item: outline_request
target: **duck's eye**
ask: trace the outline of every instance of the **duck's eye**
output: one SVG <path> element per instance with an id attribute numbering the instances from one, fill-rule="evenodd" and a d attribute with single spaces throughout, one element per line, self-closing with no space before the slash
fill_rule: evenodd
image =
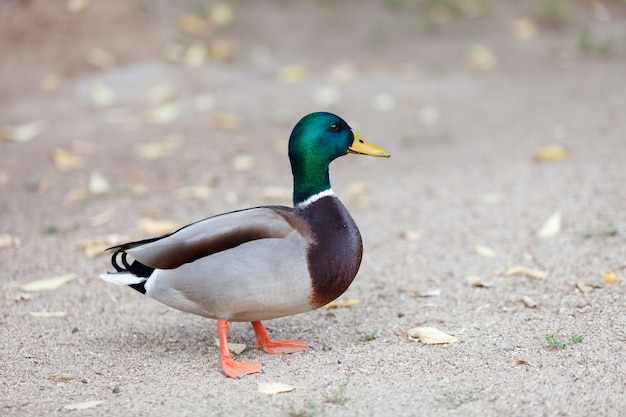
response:
<path id="1" fill-rule="evenodd" d="M 331 124 L 328 129 L 329 131 L 334 133 L 339 131 L 340 129 L 339 125 L 337 124 Z"/>

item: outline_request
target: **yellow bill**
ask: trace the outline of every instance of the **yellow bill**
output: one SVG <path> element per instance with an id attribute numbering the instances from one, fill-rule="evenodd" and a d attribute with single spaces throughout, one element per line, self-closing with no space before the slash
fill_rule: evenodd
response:
<path id="1" fill-rule="evenodd" d="M 386 158 L 390 157 L 390 153 L 387 151 L 379 147 L 369 143 L 360 138 L 361 137 L 354 132 L 354 139 L 352 145 L 348 149 L 348 153 L 367 155 L 375 157 L 382 157 Z"/>

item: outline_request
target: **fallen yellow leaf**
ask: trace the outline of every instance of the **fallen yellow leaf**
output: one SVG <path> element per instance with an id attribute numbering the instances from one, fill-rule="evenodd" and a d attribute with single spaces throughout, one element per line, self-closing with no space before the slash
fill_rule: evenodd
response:
<path id="1" fill-rule="evenodd" d="M 336 300 L 332 301 L 325 306 L 325 308 L 330 309 L 341 308 L 345 308 L 352 307 L 359 304 L 361 300 L 355 299 L 349 299 L 345 301 Z"/>
<path id="2" fill-rule="evenodd" d="M 267 186 L 260 191 L 259 197 L 261 200 L 268 201 L 289 201 L 292 197 L 292 191 L 290 188 L 275 186 Z"/>
<path id="3" fill-rule="evenodd" d="M 484 45 L 475 45 L 470 49 L 466 55 L 466 62 L 469 68 L 477 70 L 494 70 L 497 64 L 497 59 L 491 50 L 491 49 Z"/>
<path id="4" fill-rule="evenodd" d="M 39 120 L 18 125 L 8 126 L 9 125 L 0 126 L 0 139 L 10 140 L 16 142 L 28 142 L 41 134 L 44 129 L 44 123 L 40 120 Z"/>
<path id="5" fill-rule="evenodd" d="M 145 101 L 150 105 L 157 105 L 162 104 L 172 99 L 176 93 L 175 89 L 172 84 L 168 83 L 162 83 L 151 86 L 147 89 L 144 95 Z"/>
<path id="6" fill-rule="evenodd" d="M 100 48 L 91 48 L 88 52 L 85 58 L 86 63 L 96 68 L 101 69 L 107 69 L 112 67 L 116 65 L 116 60 L 115 56 L 111 53 L 107 51 Z"/>
<path id="7" fill-rule="evenodd" d="M 104 401 L 100 400 L 96 400 L 94 401 L 90 401 L 78 403 L 68 404 L 63 406 L 64 409 L 69 411 L 82 410 L 93 408 L 104 402 Z"/>
<path id="8" fill-rule="evenodd" d="M 458 338 L 450 335 L 436 328 L 432 327 L 417 327 L 411 329 L 406 332 L 407 336 L 412 339 L 418 339 L 421 343 L 426 344 L 449 344 L 458 342 Z"/>
<path id="9" fill-rule="evenodd" d="M 12 287 L 9 288 L 9 291 L 13 291 L 17 290 L 26 292 L 47 291 L 56 289 L 70 282 L 76 278 L 76 273 L 70 273 L 63 275 L 59 276 L 48 279 L 34 281 L 24 284 Z"/>
<path id="10" fill-rule="evenodd" d="M 200 67 L 205 64 L 207 58 L 208 52 L 206 46 L 203 42 L 195 42 L 187 48 L 182 58 L 184 63 L 187 67 L 194 68 Z"/>
<path id="11" fill-rule="evenodd" d="M 31 312 L 29 310 L 28 314 L 31 316 L 41 318 L 56 318 L 63 317 L 67 316 L 67 313 L 62 311 L 50 311 L 52 312 L 47 311 Z"/>
<path id="12" fill-rule="evenodd" d="M 212 197 L 213 192 L 212 188 L 206 185 L 202 184 L 193 185 L 180 188 L 175 191 L 177 199 L 185 199 L 194 198 L 200 200 L 206 200 Z"/>
<path id="13" fill-rule="evenodd" d="M 531 278 L 542 279 L 547 278 L 550 272 L 541 270 L 528 268 L 521 266 L 513 266 L 507 270 L 503 275 L 506 276 L 525 275 Z"/>
<path id="14" fill-rule="evenodd" d="M 149 123 L 159 125 L 164 125 L 169 124 L 173 122 L 178 119 L 181 113 L 180 105 L 174 102 L 161 105 L 157 107 L 150 109 L 146 112 L 146 122 Z"/>
<path id="15" fill-rule="evenodd" d="M 70 13 L 77 13 L 81 12 L 86 9 L 89 5 L 90 4 L 90 0 L 68 0 L 66 4 L 66 11 Z"/>
<path id="16" fill-rule="evenodd" d="M 605 285 L 612 285 L 616 283 L 617 283 L 617 276 L 615 272 L 609 271 L 605 271 L 603 275 L 602 284 Z"/>
<path id="17" fill-rule="evenodd" d="M 225 2 L 217 2 L 213 3 L 209 11 L 208 16 L 209 20 L 213 26 L 219 29 L 223 29 L 233 24 L 235 18 L 235 14 L 232 8 L 229 3 Z"/>
<path id="18" fill-rule="evenodd" d="M 244 344 L 238 343 L 230 343 L 230 341 L 227 345 L 229 351 L 235 354 L 240 354 L 248 347 Z M 218 338 L 215 338 L 214 340 L 215 344 L 218 348 L 220 346 L 220 342 Z"/>
<path id="19" fill-rule="evenodd" d="M 158 141 L 140 144 L 136 144 L 133 149 L 135 155 L 144 159 L 158 159 L 172 155 L 183 143 L 183 138 L 179 135 L 170 135 Z"/>
<path id="20" fill-rule="evenodd" d="M 234 171 L 241 172 L 246 172 L 251 170 L 255 168 L 257 164 L 256 158 L 252 155 L 246 154 L 241 154 L 236 156 L 235 156 L 231 162 L 231 166 Z"/>
<path id="21" fill-rule="evenodd" d="M 60 78 L 57 74 L 51 73 L 47 73 L 43 78 L 40 85 L 42 90 L 50 92 L 57 90 L 60 84 Z"/>
<path id="22" fill-rule="evenodd" d="M 103 80 L 98 80 L 91 85 L 90 94 L 91 100 L 93 104 L 99 107 L 106 107 L 111 106 L 115 104 L 117 100 L 117 93 L 107 84 Z"/>
<path id="23" fill-rule="evenodd" d="M 138 228 L 140 232 L 145 234 L 152 235 L 161 235 L 173 232 L 177 230 L 182 226 L 180 223 L 168 220 L 156 220 L 149 218 L 139 219 Z"/>
<path id="24" fill-rule="evenodd" d="M 527 296 L 523 296 L 522 298 L 522 302 L 527 306 L 525 307 L 533 308 L 537 308 L 538 306 L 538 304 L 531 297 Z"/>
<path id="25" fill-rule="evenodd" d="M 225 114 L 221 115 L 213 117 L 213 127 L 220 130 L 232 131 L 241 130 L 243 123 L 242 119 L 238 116 L 230 114 Z"/>
<path id="26" fill-rule="evenodd" d="M 278 77 L 280 81 L 287 84 L 291 84 L 303 81 L 308 75 L 308 71 L 305 67 L 301 65 L 293 64 L 294 65 L 289 65 L 282 68 L 281 69 Z"/>
<path id="27" fill-rule="evenodd" d="M 103 195 L 107 193 L 111 190 L 111 186 L 107 179 L 98 171 L 93 171 L 89 178 L 88 185 L 88 189 L 91 195 Z"/>
<path id="28" fill-rule="evenodd" d="M 404 230 L 400 232 L 400 237 L 408 241 L 416 241 L 420 240 L 421 236 L 421 235 L 418 231 L 412 230 Z"/>
<path id="29" fill-rule="evenodd" d="M 546 161 L 559 161 L 565 159 L 568 155 L 567 151 L 563 146 L 559 145 L 549 145 L 538 148 L 533 155 L 534 159 L 541 162 Z"/>
<path id="30" fill-rule="evenodd" d="M 478 244 L 475 246 L 475 250 L 477 254 L 483 257 L 489 258 L 493 258 L 497 256 L 497 252 L 494 250 L 484 245 Z"/>
<path id="31" fill-rule="evenodd" d="M 295 387 L 287 384 L 275 382 L 267 382 L 265 383 L 258 383 L 258 391 L 264 394 L 273 395 L 295 391 Z"/>
<path id="32" fill-rule="evenodd" d="M 548 239 L 555 236 L 560 232 L 561 228 L 561 215 L 559 210 L 556 210 L 544 223 L 541 227 L 536 233 L 536 237 L 542 239 Z"/>
<path id="33" fill-rule="evenodd" d="M 0 235 L 0 250 L 19 246 L 20 242 L 20 239 L 16 236 L 12 235 L 8 233 L 3 233 L 1 234 Z"/>
<path id="34" fill-rule="evenodd" d="M 194 14 L 186 13 L 179 18 L 178 23 L 178 27 L 182 32 L 193 35 L 198 36 L 202 36 L 208 33 L 210 26 L 208 20 Z"/>
<path id="35" fill-rule="evenodd" d="M 229 42 L 222 40 L 213 40 L 209 45 L 209 54 L 212 59 L 218 61 L 226 61 L 230 59 L 233 54 L 231 45 Z"/>
<path id="36" fill-rule="evenodd" d="M 528 40 L 536 37 L 538 32 L 536 25 L 531 21 L 527 19 L 518 19 L 513 22 L 512 31 L 513 35 L 520 39 L 524 40 Z"/>
<path id="37" fill-rule="evenodd" d="M 590 292 L 599 287 L 596 286 L 587 284 L 586 284 L 582 282 L 577 282 L 576 284 L 576 288 L 581 291 L 581 292 L 586 293 Z"/>
<path id="38" fill-rule="evenodd" d="M 82 157 L 69 151 L 59 148 L 58 148 L 53 151 L 53 157 L 54 163 L 57 169 L 61 171 L 65 171 L 82 169 L 85 165 L 84 160 Z"/>

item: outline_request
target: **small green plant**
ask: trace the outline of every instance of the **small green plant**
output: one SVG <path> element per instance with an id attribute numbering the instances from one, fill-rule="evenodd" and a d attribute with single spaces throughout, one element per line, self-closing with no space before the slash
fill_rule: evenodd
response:
<path id="1" fill-rule="evenodd" d="M 556 332 L 545 335 L 545 338 L 549 346 L 554 349 L 563 349 L 572 344 L 582 343 L 584 339 L 582 335 L 572 332 L 569 338 L 564 340 L 559 336 L 563 329 L 559 327 Z"/>
<path id="2" fill-rule="evenodd" d="M 378 335 L 378 331 L 376 330 L 372 330 L 374 331 L 366 332 L 362 333 L 359 338 L 360 341 L 372 341 L 376 339 Z"/>
<path id="3" fill-rule="evenodd" d="M 311 400 L 306 405 L 302 410 L 298 411 L 292 411 L 288 413 L 292 417 L 315 417 L 325 412 L 325 407 L 318 406 L 316 402 Z"/>
<path id="4" fill-rule="evenodd" d="M 348 383 L 348 381 L 345 381 L 345 382 L 341 384 L 338 390 L 333 396 L 328 399 L 328 403 L 329 402 L 340 405 L 344 405 L 348 400 L 345 393 Z"/>

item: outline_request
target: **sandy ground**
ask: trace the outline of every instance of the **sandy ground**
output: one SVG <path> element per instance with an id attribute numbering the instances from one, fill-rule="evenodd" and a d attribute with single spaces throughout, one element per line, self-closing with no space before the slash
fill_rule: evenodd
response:
<path id="1" fill-rule="evenodd" d="M 294 4 L 277 1 L 264 4 L 234 3 L 235 22 L 226 29 L 208 33 L 206 40 L 226 42 L 234 57 L 226 60 L 218 54 L 195 68 L 162 60 L 160 51 L 167 42 L 192 43 L 193 38 L 177 35 L 176 20 L 193 6 L 170 7 L 141 4 L 128 19 L 113 19 L 107 35 L 100 18 L 129 12 L 114 1 L 109 9 L 94 5 L 67 21 L 64 10 L 44 19 L 33 1 L 27 13 L 5 5 L 0 11 L 38 28 L 20 38 L 18 24 L 4 26 L 0 124 L 15 125 L 43 120 L 42 134 L 24 142 L 0 141 L 0 232 L 9 235 L 0 253 L 1 279 L 5 294 L 0 319 L 0 415 L 8 416 L 78 415 L 179 416 L 241 415 L 364 416 L 462 415 L 537 416 L 623 415 L 626 408 L 626 242 L 626 82 L 625 6 L 617 2 L 568 8 L 563 16 L 511 2 L 490 4 L 483 17 L 470 18 L 471 9 L 459 12 L 408 2 L 335 3 L 319 1 Z M 107 256 L 88 257 L 76 242 L 118 234 L 127 239 L 142 238 L 137 222 L 146 218 L 186 223 L 218 213 L 259 204 L 290 204 L 282 192 L 268 194 L 267 187 L 290 188 L 291 180 L 284 148 L 292 126 L 304 113 L 327 109 L 344 117 L 362 137 L 391 151 L 391 160 L 349 156 L 334 162 L 331 173 L 334 189 L 349 207 L 364 236 L 365 256 L 358 277 L 341 300 L 359 299 L 358 306 L 316 311 L 265 323 L 273 338 L 305 338 L 313 348 L 309 352 L 277 357 L 251 349 L 253 331 L 247 323 L 231 325 L 230 341 L 249 345 L 239 358 L 264 362 L 264 373 L 237 380 L 226 379 L 219 368 L 216 322 L 170 309 L 127 288 L 108 285 L 96 277 L 109 267 Z M 145 90 L 162 82 L 173 87 L 180 115 L 162 124 L 145 123 Z M 433 326 L 459 338 L 458 344 L 428 345 L 405 338 L 403 331 L 419 326 Z M 90 44 L 113 52 L 119 61 L 109 69 L 97 70 L 84 65 L 82 55 Z M 77 278 L 55 290 L 26 292 L 14 286 L 71 273 Z M 469 68 L 466 55 L 475 45 L 485 45 L 497 61 L 491 70 Z M 117 101 L 105 109 L 92 104 L 90 89 L 100 79 L 117 93 Z M 82 158 L 83 168 L 61 171 L 51 156 L 58 147 Z M 568 152 L 563 160 L 538 162 L 532 156 L 541 146 L 561 144 Z M 512 21 L 522 18 L 533 20 L 540 32 L 526 41 L 511 33 Z M 547 240 L 536 237 L 537 230 L 557 210 L 562 218 L 560 230 Z M 84 192 L 94 171 L 100 173 L 112 187 L 95 196 Z M 161 140 L 162 159 L 138 157 L 136 146 Z M 259 383 L 281 382 L 296 389 L 276 396 L 259 392 Z M 504 274 L 515 265 L 549 272 L 547 279 Z M 47 73 L 58 74 L 61 84 L 51 92 L 41 91 L 38 83 Z M 279 72 L 294 63 L 295 83 L 280 81 Z M 615 285 L 601 285 L 606 270 L 618 275 Z M 181 198 L 181 188 L 195 185 L 195 198 Z M 555 335 L 567 347 L 551 347 L 545 335 Z M 522 303 L 523 296 L 536 301 L 535 309 Z M 615 42 L 609 51 L 601 45 L 607 38 Z M 32 316 L 59 311 L 63 317 Z M 466 7 L 486 2 L 459 2 Z M 86 409 L 67 410 L 74 403 Z"/>

